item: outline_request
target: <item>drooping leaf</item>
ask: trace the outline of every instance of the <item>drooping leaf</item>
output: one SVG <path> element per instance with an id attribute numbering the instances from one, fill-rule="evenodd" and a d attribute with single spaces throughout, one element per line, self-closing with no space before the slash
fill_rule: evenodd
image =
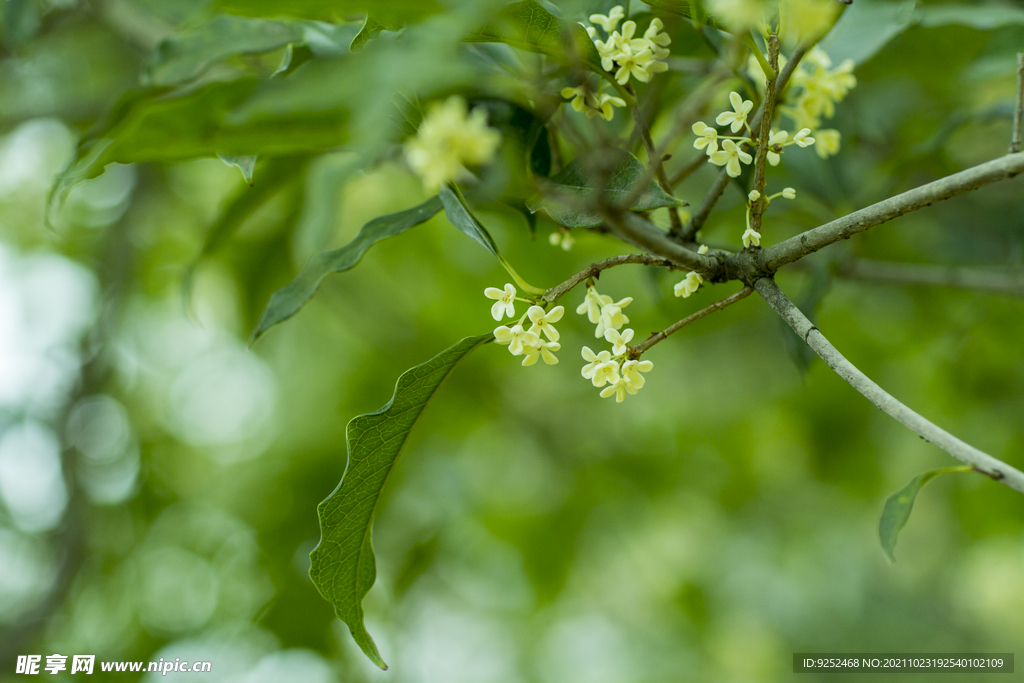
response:
<path id="1" fill-rule="evenodd" d="M 885 504 L 879 523 L 879 535 L 882 546 L 890 562 L 895 562 L 894 550 L 899 532 L 906 524 L 909 519 L 916 497 L 923 486 L 937 476 L 948 473 L 959 472 L 970 472 L 973 468 L 966 466 L 958 466 L 932 470 L 916 477 L 905 487 L 888 498 Z"/>
<path id="2" fill-rule="evenodd" d="M 346 428 L 348 459 L 343 478 L 335 490 L 317 507 L 322 539 L 311 555 L 310 577 L 323 597 L 333 604 L 338 617 L 347 624 L 356 642 L 371 661 L 383 669 L 387 668 L 364 624 L 362 601 L 376 579 L 375 559 L 372 546 L 372 524 L 380 495 L 395 462 L 413 427 L 438 388 L 454 367 L 471 351 L 493 339 L 493 334 L 465 338 L 426 362 L 410 369 L 399 377 L 392 400 L 378 411 L 353 418 Z"/>
<path id="3" fill-rule="evenodd" d="M 415 207 L 376 218 L 365 224 L 354 239 L 345 246 L 335 250 L 321 252 L 313 256 L 295 279 L 272 295 L 251 338 L 250 345 L 271 327 L 294 315 L 315 293 L 321 281 L 331 272 L 342 272 L 355 266 L 366 252 L 379 241 L 399 234 L 410 228 L 425 222 L 435 215 L 442 207 L 441 201 L 436 196 Z"/>
<path id="4" fill-rule="evenodd" d="M 284 47 L 303 38 L 302 28 L 290 22 L 228 16 L 219 16 L 201 25 L 191 32 L 172 36 L 162 41 L 156 51 L 146 72 L 148 83 L 157 86 L 181 83 L 197 77 L 213 64 L 230 56 L 240 54 L 258 54 Z"/>
<path id="5" fill-rule="evenodd" d="M 465 39 L 469 42 L 500 42 L 523 50 L 547 55 L 560 64 L 571 66 L 578 66 L 603 74 L 600 55 L 583 26 L 576 23 L 565 22 L 552 14 L 535 0 L 522 0 L 505 6 L 491 22 Z"/>
<path id="6" fill-rule="evenodd" d="M 441 188 L 439 195 L 449 221 L 458 229 L 482 246 L 492 254 L 502 260 L 501 256 L 495 242 L 489 233 L 479 222 L 468 208 L 463 197 L 458 193 L 457 188 L 453 191 L 452 186 L 446 185 Z"/>
<path id="7" fill-rule="evenodd" d="M 253 173 L 257 157 L 256 155 L 234 155 L 218 154 L 217 156 L 228 165 L 236 167 L 239 169 L 246 183 L 251 186 L 253 185 Z"/>
<path id="8" fill-rule="evenodd" d="M 1024 8 L 1006 5 L 950 4 L 926 6 L 919 9 L 917 17 L 921 26 L 932 27 L 951 25 L 959 25 L 981 30 L 989 30 L 1011 25 L 1024 25 Z"/>
<path id="9" fill-rule="evenodd" d="M 647 176 L 646 169 L 636 157 L 627 152 L 622 152 L 617 156 L 610 152 L 582 155 L 566 166 L 547 183 L 544 197 L 535 198 L 530 202 L 532 210 L 544 210 L 553 220 L 567 227 L 595 227 L 603 221 L 601 214 L 589 208 L 595 201 L 598 188 L 603 186 L 604 202 L 612 206 L 622 206 L 634 193 L 635 186 Z M 653 179 L 649 179 L 643 191 L 628 209 L 636 211 L 646 211 L 664 207 L 683 206 L 684 202 L 668 194 Z"/>
<path id="10" fill-rule="evenodd" d="M 867 61 L 881 50 L 893 39 L 905 31 L 913 22 L 913 16 L 916 0 L 899 0 L 892 2 L 877 0 L 858 0 L 849 6 L 833 29 L 821 42 L 820 47 L 837 63 L 849 58 L 859 65 Z"/>
<path id="11" fill-rule="evenodd" d="M 723 31 L 729 31 L 727 27 L 715 18 L 698 12 L 699 3 L 686 0 L 651 0 L 647 3 L 656 14 L 670 14 L 683 17 L 692 21 L 710 26 Z"/>

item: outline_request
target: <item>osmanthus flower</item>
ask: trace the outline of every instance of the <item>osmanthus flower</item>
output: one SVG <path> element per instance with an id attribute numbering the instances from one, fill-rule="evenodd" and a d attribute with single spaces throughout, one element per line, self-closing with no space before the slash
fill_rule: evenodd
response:
<path id="1" fill-rule="evenodd" d="M 697 137 L 694 143 L 694 148 L 699 150 L 706 148 L 707 155 L 710 156 L 718 150 L 718 134 L 717 129 L 706 125 L 703 121 L 698 121 L 692 125 L 692 130 Z"/>
<path id="2" fill-rule="evenodd" d="M 530 366 L 536 364 L 539 358 L 543 358 L 544 362 L 549 365 L 553 365 L 559 363 L 558 359 L 554 356 L 553 352 L 560 350 L 560 344 L 557 342 L 546 342 L 539 339 L 537 344 L 533 346 L 524 346 L 524 359 L 522 363 L 523 366 Z"/>
<path id="3" fill-rule="evenodd" d="M 666 33 L 662 32 L 664 25 L 660 18 L 655 18 L 651 20 L 648 29 L 644 32 L 644 37 L 650 44 L 655 60 L 661 60 L 666 59 L 671 52 L 666 47 L 671 44 L 671 37 Z"/>
<path id="4" fill-rule="evenodd" d="M 617 403 L 622 403 L 625 399 L 625 394 L 627 390 L 627 384 L 625 380 L 619 376 L 617 376 L 615 381 L 611 383 L 599 393 L 602 398 L 606 398 L 615 395 Z M 635 395 L 636 391 L 631 392 Z"/>
<path id="5" fill-rule="evenodd" d="M 622 313 L 622 309 L 633 301 L 632 297 L 627 297 L 617 302 L 603 304 L 595 333 L 595 337 L 603 337 L 608 329 L 620 330 L 630 319 Z"/>
<path id="6" fill-rule="evenodd" d="M 677 283 L 674 287 L 674 294 L 678 297 L 687 298 L 698 290 L 703 281 L 702 275 L 694 271 L 690 271 L 683 280 Z"/>
<path id="7" fill-rule="evenodd" d="M 741 168 L 740 163 L 746 164 L 750 164 L 753 160 L 751 155 L 745 152 L 732 140 L 724 140 L 722 144 L 722 149 L 710 155 L 710 162 L 718 166 L 725 166 L 727 173 L 730 177 L 738 177 L 741 173 Z"/>
<path id="8" fill-rule="evenodd" d="M 606 93 L 591 91 L 585 84 L 573 88 L 567 87 L 562 89 L 561 96 L 571 100 L 571 105 L 574 110 L 583 113 L 589 118 L 593 118 L 599 115 L 610 121 L 614 115 L 613 107 L 626 107 L 625 100 Z"/>
<path id="9" fill-rule="evenodd" d="M 489 287 L 485 289 L 484 293 L 487 298 L 497 300 L 491 307 L 491 314 L 494 320 L 501 321 L 505 316 L 514 317 L 515 313 L 514 303 L 517 293 L 517 291 L 511 283 L 506 283 L 503 290 L 493 287 Z"/>
<path id="10" fill-rule="evenodd" d="M 760 246 L 761 234 L 748 227 L 742 235 L 742 241 L 745 248 L 749 248 L 751 245 Z"/>
<path id="11" fill-rule="evenodd" d="M 733 107 L 733 111 L 722 112 L 717 116 L 716 121 L 719 125 L 729 125 L 733 133 L 740 131 L 746 123 L 746 118 L 753 106 L 753 102 L 749 100 L 744 100 L 737 92 L 733 91 L 729 96 L 730 103 Z"/>
<path id="12" fill-rule="evenodd" d="M 493 331 L 497 343 L 504 345 L 509 345 L 509 350 L 512 355 L 518 356 L 523 354 L 526 348 L 536 346 L 540 341 L 539 337 L 535 332 L 526 331 L 521 325 L 517 324 L 510 328 L 506 326 L 500 326 Z"/>
<path id="13" fill-rule="evenodd" d="M 782 197 L 788 199 L 796 199 L 796 191 L 793 187 L 788 187 L 783 189 L 781 193 Z"/>
<path id="14" fill-rule="evenodd" d="M 594 287 L 588 287 L 584 301 L 576 309 L 577 314 L 587 314 L 588 318 L 591 323 L 598 323 L 601 315 L 602 306 L 613 303 L 611 296 L 600 295 Z"/>
<path id="15" fill-rule="evenodd" d="M 647 67 L 653 61 L 653 54 L 644 41 L 645 47 L 641 49 L 637 49 L 631 45 L 632 41 L 620 43 L 619 50 L 613 57 L 619 67 L 615 74 L 616 81 L 621 85 L 625 85 L 631 76 L 642 82 L 650 82 L 651 74 Z"/>
<path id="16" fill-rule="evenodd" d="M 622 363 L 620 370 L 620 375 L 625 384 L 625 389 L 631 394 L 636 394 L 638 390 L 644 386 L 646 381 L 642 374 L 648 372 L 654 367 L 651 361 L 628 360 Z"/>
<path id="17" fill-rule="evenodd" d="M 781 149 L 789 140 L 789 132 L 782 130 L 777 132 L 771 131 L 769 135 L 767 158 L 768 163 L 773 166 L 778 166 L 781 156 Z"/>
<path id="18" fill-rule="evenodd" d="M 816 139 L 810 136 L 812 131 L 808 128 L 804 128 L 793 135 L 793 141 L 799 146 L 803 148 L 814 144 Z"/>
<path id="19" fill-rule="evenodd" d="M 603 350 L 596 354 L 588 347 L 584 346 L 580 352 L 584 360 L 588 361 L 588 364 L 583 367 L 581 371 L 582 376 L 586 379 L 593 380 L 598 369 L 605 364 L 609 364 L 616 365 L 612 360 L 611 354 L 608 350 Z M 595 386 L 599 386 L 595 381 Z"/>
<path id="20" fill-rule="evenodd" d="M 608 384 L 614 384 L 618 383 L 620 379 L 618 361 L 611 360 L 598 364 L 591 379 L 593 386 L 600 388 Z"/>
<path id="21" fill-rule="evenodd" d="M 613 344 L 612 352 L 612 356 L 617 357 L 624 355 L 629 350 L 629 342 L 634 338 L 634 330 L 626 328 L 621 332 L 614 329 L 609 329 L 605 330 L 604 336 L 607 341 Z"/>
<path id="22" fill-rule="evenodd" d="M 820 129 L 815 132 L 816 138 L 815 151 L 822 160 L 839 152 L 841 136 L 838 130 L 832 129 Z"/>
<path id="23" fill-rule="evenodd" d="M 405 143 L 405 155 L 410 168 L 422 179 L 425 189 L 430 192 L 436 192 L 442 184 L 471 176 L 465 165 L 483 165 L 492 159 L 501 142 L 500 134 L 487 126 L 485 110 L 478 108 L 469 113 L 465 100 L 457 95 L 429 108 L 415 136 Z"/>
<path id="24" fill-rule="evenodd" d="M 593 14 L 588 18 L 591 22 L 600 26 L 608 33 L 615 31 L 619 21 L 625 17 L 625 12 L 623 6 L 617 5 L 610 10 L 608 15 Z"/>
<path id="25" fill-rule="evenodd" d="M 559 338 L 559 334 L 552 324 L 559 321 L 562 317 L 564 313 L 564 306 L 557 306 L 546 312 L 542 307 L 534 305 L 528 309 L 527 315 L 533 324 L 529 332 L 538 334 L 542 332 L 547 336 L 550 341 L 557 342 Z"/>

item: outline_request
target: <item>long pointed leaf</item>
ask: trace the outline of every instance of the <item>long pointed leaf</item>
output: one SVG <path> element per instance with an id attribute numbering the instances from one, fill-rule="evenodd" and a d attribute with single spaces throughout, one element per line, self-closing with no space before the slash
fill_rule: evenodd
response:
<path id="1" fill-rule="evenodd" d="M 367 656 L 382 669 L 387 668 L 365 626 L 362 600 L 374 583 L 376 574 L 372 540 L 372 522 L 381 493 L 393 466 L 411 430 L 438 388 L 454 367 L 471 351 L 493 339 L 492 333 L 464 339 L 426 362 L 410 369 L 399 377 L 392 400 L 378 411 L 353 418 L 347 426 L 348 461 L 345 473 L 337 488 L 317 507 L 322 537 L 319 544 L 311 553 L 310 577 L 324 598 L 334 605 L 339 618 L 347 624 L 356 642 Z"/>
<path id="2" fill-rule="evenodd" d="M 331 272 L 341 272 L 354 267 L 368 250 L 379 241 L 399 234 L 410 228 L 425 222 L 435 215 L 442 207 L 441 200 L 436 196 L 419 205 L 406 210 L 376 218 L 365 224 L 354 239 L 342 248 L 315 254 L 295 279 L 272 295 L 251 338 L 250 345 L 271 327 L 294 315 L 315 293 L 323 279 Z"/>
<path id="3" fill-rule="evenodd" d="M 879 535 L 882 546 L 890 562 L 895 562 L 894 550 L 899 532 L 906 524 L 909 519 L 916 497 L 923 486 L 932 479 L 942 474 L 957 472 L 971 472 L 972 467 L 957 466 L 938 469 L 926 472 L 916 477 L 905 487 L 888 498 L 885 504 L 879 523 Z"/>

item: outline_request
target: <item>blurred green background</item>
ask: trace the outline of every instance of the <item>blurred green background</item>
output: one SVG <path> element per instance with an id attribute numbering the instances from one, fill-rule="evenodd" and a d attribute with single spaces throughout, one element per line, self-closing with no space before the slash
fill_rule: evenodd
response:
<path id="1" fill-rule="evenodd" d="M 425 94 L 475 89 L 474 52 L 457 46 L 459 33 L 494 6 L 448 3 L 422 30 L 378 49 L 379 73 L 364 65 L 346 76 L 328 47 L 292 73 L 273 75 L 289 47 L 229 58 L 203 77 L 208 84 L 250 78 L 261 90 L 245 106 L 294 120 L 300 142 L 256 162 L 253 187 L 212 153 L 153 151 L 157 163 L 116 163 L 72 191 L 49 231 L 43 224 L 48 190 L 85 132 L 120 102 L 153 87 L 152 56 L 167 36 L 196 30 L 216 12 L 206 0 L 6 0 L 0 53 L 0 679 L 12 678 L 16 654 L 96 654 L 98 660 L 200 659 L 214 662 L 206 681 L 611 683 L 790 680 L 793 652 L 1014 652 L 1024 641 L 1024 497 L 979 476 L 945 476 L 924 489 L 890 566 L 877 541 L 877 521 L 885 498 L 920 473 L 953 461 L 876 410 L 798 344 L 756 296 L 687 328 L 645 355 L 656 364 L 643 391 L 617 406 L 579 377 L 579 347 L 593 342 L 591 325 L 572 312 L 584 292 L 567 296 L 560 365 L 523 368 L 498 345 L 484 346 L 455 371 L 414 431 L 389 483 L 374 532 L 379 577 L 366 602 L 367 624 L 392 670 L 381 672 L 365 659 L 306 575 L 319 534 L 315 506 L 333 490 L 345 468 L 344 424 L 387 403 L 399 374 L 461 339 L 493 328 L 483 288 L 506 283 L 505 271 L 442 216 L 372 250 L 354 271 L 328 278 L 304 310 L 246 350 L 247 338 L 271 293 L 289 281 L 314 251 L 347 243 L 365 221 L 424 201 L 422 186 L 393 151 L 363 161 L 401 136 L 380 122 L 394 91 L 412 83 Z M 1020 269 L 1024 260 L 1024 181 L 1017 178 L 909 215 L 829 249 L 778 279 L 843 353 L 897 397 L 965 440 L 1019 467 L 1024 464 L 1024 303 L 1020 298 L 834 279 L 828 264 L 847 257 Z M 1024 22 L 1012 3 L 857 2 L 841 21 L 854 27 L 832 55 L 880 42 L 856 67 L 858 82 L 831 124 L 843 133 L 843 151 L 828 161 L 795 152 L 768 175 L 769 186 L 797 188 L 797 202 L 776 202 L 766 218 L 766 245 L 898 192 L 1006 152 L 1015 52 L 1024 49 Z M 594 261 L 629 249 L 606 236 L 581 231 L 568 253 L 547 243 L 554 225 L 542 218 L 533 240 L 521 214 L 492 207 L 480 215 L 518 272 L 536 285 L 551 286 Z M 677 276 L 628 265 L 602 274 L 600 292 L 636 300 L 627 311 L 640 338 L 735 290 L 736 284 L 705 288 L 692 300 L 670 296 Z M 710 244 L 739 247 L 744 197 L 729 189 L 703 235 Z M 679 25 L 667 91 L 686 92 L 698 81 L 685 60 L 707 57 Z M 241 206 L 237 232 L 198 262 L 186 304 L 182 284 L 214 224 Z M 343 110 L 352 128 L 348 141 L 303 134 Z M 676 193 L 696 205 L 718 169 L 703 168 Z M 613 4 L 558 3 L 570 20 Z M 352 38 L 360 23 L 316 25 L 322 34 Z M 890 24 L 854 26 L 872 11 L 890 13 Z M 692 158 L 685 139 L 670 170 Z M 119 680 L 158 680 L 155 675 L 106 674 Z M 171 118 L 154 128 L 178 136 Z M 807 682 L 840 679 L 803 673 Z"/>

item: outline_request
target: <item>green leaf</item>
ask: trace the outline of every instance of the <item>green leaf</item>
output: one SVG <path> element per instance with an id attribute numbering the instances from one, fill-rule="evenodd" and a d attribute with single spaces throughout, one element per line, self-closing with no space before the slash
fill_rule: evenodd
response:
<path id="1" fill-rule="evenodd" d="M 470 211 L 457 187 L 446 185 L 441 188 L 439 195 L 449 221 L 457 228 L 486 249 L 493 255 L 503 261 L 497 246 L 488 231 L 484 228 Z"/>
<path id="2" fill-rule="evenodd" d="M 466 42 L 500 42 L 523 50 L 547 55 L 560 64 L 571 66 L 578 65 L 598 73 L 604 73 L 600 56 L 584 27 L 576 23 L 564 22 L 549 12 L 535 0 L 521 0 L 504 7 L 491 22 L 466 38 Z"/>
<path id="3" fill-rule="evenodd" d="M 321 252 L 313 256 L 295 279 L 272 295 L 251 338 L 250 345 L 271 327 L 294 315 L 315 293 L 323 279 L 331 272 L 341 272 L 352 268 L 373 245 L 384 239 L 395 236 L 414 226 L 424 223 L 436 214 L 442 207 L 441 201 L 436 196 L 419 205 L 406 210 L 376 218 L 365 224 L 354 239 L 345 246 L 335 250 Z"/>
<path id="4" fill-rule="evenodd" d="M 918 13 L 918 20 L 921 26 L 932 27 L 951 25 L 959 25 L 981 30 L 989 30 L 1011 25 L 1024 25 L 1024 8 L 1000 5 L 986 5 L 946 4 L 944 5 L 922 7 Z"/>
<path id="5" fill-rule="evenodd" d="M 600 186 L 604 185 L 604 201 L 611 206 L 620 206 L 631 197 L 637 184 L 647 175 L 646 169 L 635 156 L 627 152 L 619 152 L 620 156 L 617 161 L 611 152 L 603 151 L 579 156 L 545 184 L 545 197 L 531 200 L 531 208 L 535 210 L 543 209 L 553 220 L 567 227 L 593 227 L 601 224 L 603 219 L 600 213 L 590 209 Z M 649 179 L 642 193 L 629 208 L 634 211 L 646 211 L 664 207 L 683 206 L 684 202 L 666 193 L 653 179 Z M 607 182 L 601 183 L 602 171 L 607 178 Z"/>
<path id="6" fill-rule="evenodd" d="M 84 180 L 99 176 L 108 163 L 167 162 L 219 155 L 243 155 L 279 156 L 297 152 L 318 151 L 342 145 L 348 139 L 344 116 L 337 113 L 314 113 L 290 111 L 284 116 L 272 119 L 252 119 L 239 123 L 232 122 L 227 115 L 248 99 L 259 85 L 258 79 L 246 77 L 230 82 L 217 82 L 180 94 L 158 89 L 129 95 L 119 104 L 103 126 L 80 143 L 76 157 L 58 177 L 50 193 L 48 220 L 74 186 Z"/>
<path id="7" fill-rule="evenodd" d="M 927 472 L 914 478 L 906 487 L 889 497 L 886 502 L 879 523 L 879 535 L 882 546 L 890 562 L 895 562 L 894 549 L 899 531 L 904 527 L 909 519 L 915 500 L 921 488 L 929 481 L 937 476 L 948 473 L 974 471 L 970 466 L 959 466 L 938 469 Z"/>
<path id="8" fill-rule="evenodd" d="M 368 41 L 374 38 L 385 30 L 386 27 L 373 19 L 368 13 L 358 34 L 351 40 L 350 49 L 351 52 L 357 52 L 363 48 Z"/>
<path id="9" fill-rule="evenodd" d="M 893 39 L 905 31 L 913 23 L 913 12 L 917 0 L 900 0 L 893 2 L 878 0 L 858 0 L 850 5 L 831 32 L 822 40 L 820 46 L 837 64 L 848 58 L 853 60 L 858 65 L 867 61 L 881 50 Z"/>
<path id="10" fill-rule="evenodd" d="M 258 54 L 284 47 L 303 38 L 302 27 L 286 22 L 228 16 L 220 16 L 200 26 L 192 32 L 167 38 L 160 43 L 146 72 L 147 82 L 156 86 L 177 84 L 190 80 L 200 75 L 213 64 L 230 56 L 240 54 Z"/>
<path id="11" fill-rule="evenodd" d="M 394 464 L 413 427 L 438 388 L 454 367 L 471 351 L 493 339 L 493 334 L 465 338 L 426 362 L 410 369 L 399 377 L 392 400 L 378 411 L 353 418 L 346 428 L 348 460 L 343 478 L 335 490 L 317 507 L 322 539 L 311 553 L 310 577 L 322 596 L 334 605 L 338 617 L 348 625 L 354 639 L 369 659 L 382 669 L 387 668 L 365 626 L 362 601 L 376 579 L 375 559 L 372 546 L 372 523 L 382 490 Z"/>

